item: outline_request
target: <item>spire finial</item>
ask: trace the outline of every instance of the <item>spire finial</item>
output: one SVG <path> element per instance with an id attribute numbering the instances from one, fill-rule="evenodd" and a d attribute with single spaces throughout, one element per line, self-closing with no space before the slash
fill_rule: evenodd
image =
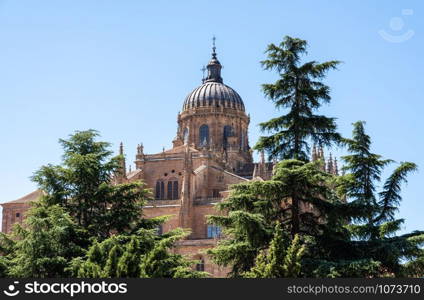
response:
<path id="1" fill-rule="evenodd" d="M 216 58 L 216 46 L 215 41 L 216 43 L 216 39 L 215 34 L 212 39 L 213 43 L 212 51 L 213 49 L 212 56 L 214 58 Z"/>
<path id="2" fill-rule="evenodd" d="M 121 155 L 123 155 L 123 142 L 120 142 L 119 153 Z"/>
<path id="3" fill-rule="evenodd" d="M 213 35 L 212 42 L 213 40 L 212 49 L 212 58 L 209 62 L 207 66 L 208 73 L 206 78 L 203 81 L 203 83 L 211 82 L 215 82 L 222 83 L 223 81 L 221 76 L 221 72 L 222 66 L 218 60 L 217 58 L 216 47 L 215 43 L 216 39 Z"/>
<path id="4" fill-rule="evenodd" d="M 143 150 L 144 146 L 143 148 L 143 143 L 141 143 L 137 145 L 137 153 L 138 155 L 143 154 Z"/>

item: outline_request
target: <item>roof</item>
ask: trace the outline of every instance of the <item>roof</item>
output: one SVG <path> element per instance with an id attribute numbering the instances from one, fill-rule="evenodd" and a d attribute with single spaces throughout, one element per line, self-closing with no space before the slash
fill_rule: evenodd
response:
<path id="1" fill-rule="evenodd" d="M 241 180 L 243 181 L 247 181 L 249 180 L 245 178 L 233 173 L 221 168 L 214 166 L 201 165 L 197 169 L 193 170 L 195 171 L 193 172 L 197 174 L 200 173 L 203 171 L 208 168 L 217 170 L 218 171 L 223 172 L 223 173 Z"/>
<path id="2" fill-rule="evenodd" d="M 192 108 L 203 107 L 227 107 L 243 111 L 245 110 L 243 101 L 240 96 L 235 90 L 228 86 L 222 83 L 218 82 L 205 82 L 200 86 L 193 90 L 186 98 L 183 106 L 183 110 L 187 110 Z"/>
<path id="3" fill-rule="evenodd" d="M 128 173 L 127 173 L 126 177 L 127 175 L 127 179 L 130 179 L 134 177 L 140 173 L 141 172 L 143 171 L 141 169 L 137 169 L 135 170 Z"/>
<path id="4" fill-rule="evenodd" d="M 232 88 L 224 84 L 221 75 L 222 66 L 217 58 L 216 48 L 214 45 L 213 48 L 212 57 L 207 66 L 208 73 L 206 78 L 202 79 L 203 84 L 192 91 L 185 99 L 183 107 L 183 111 L 200 107 L 225 107 L 243 111 L 245 110 L 244 104 L 239 94 Z"/>
<path id="5" fill-rule="evenodd" d="M 38 200 L 44 193 L 43 191 L 38 189 L 18 199 L 7 202 L 1 204 L 2 206 L 6 204 L 14 204 L 27 203 Z"/>
<path id="6" fill-rule="evenodd" d="M 185 152 L 187 147 L 187 145 L 182 145 L 166 150 L 165 149 L 165 153 L 169 154 L 174 153 L 178 153 Z M 189 146 L 188 148 L 190 152 L 199 152 L 198 150 L 194 148 Z M 159 152 L 158 154 L 160 154 Z"/>

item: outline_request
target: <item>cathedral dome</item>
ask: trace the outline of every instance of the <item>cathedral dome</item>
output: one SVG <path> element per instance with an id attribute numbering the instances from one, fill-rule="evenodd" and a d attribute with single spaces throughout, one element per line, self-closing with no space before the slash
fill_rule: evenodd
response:
<path id="1" fill-rule="evenodd" d="M 215 45 L 213 45 L 212 57 L 207 66 L 208 73 L 206 78 L 203 79 L 203 84 L 192 91 L 185 99 L 182 111 L 194 108 L 205 107 L 221 107 L 232 108 L 236 110 L 244 111 L 244 104 L 239 94 L 232 88 L 224 84 L 221 75 L 222 66 L 217 58 Z"/>
<path id="2" fill-rule="evenodd" d="M 184 110 L 201 107 L 225 107 L 232 108 L 238 110 L 244 111 L 244 104 L 239 94 L 235 90 L 228 86 L 220 82 L 206 81 L 200 86 L 193 90 L 186 98 L 184 102 L 183 109 Z"/>

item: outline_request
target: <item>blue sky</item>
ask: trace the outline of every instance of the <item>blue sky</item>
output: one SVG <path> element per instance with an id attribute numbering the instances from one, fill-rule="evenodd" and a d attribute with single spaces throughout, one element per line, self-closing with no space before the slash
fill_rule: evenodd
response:
<path id="1" fill-rule="evenodd" d="M 0 187 L 0 202 L 12 200 L 36 189 L 28 177 L 43 164 L 60 162 L 62 151 L 57 141 L 76 130 L 96 129 L 117 149 L 120 141 L 124 142 L 128 161 L 133 161 L 137 143 L 144 142 L 146 152 L 160 152 L 163 146 L 169 148 L 176 132 L 176 118 L 186 95 L 201 82 L 201 68 L 210 58 L 212 36 L 216 34 L 218 58 L 224 66 L 223 73 L 224 82 L 238 91 L 251 115 L 250 140 L 253 145 L 259 135 L 257 124 L 276 115 L 272 105 L 261 95 L 260 84 L 276 80 L 275 74 L 262 70 L 260 64 L 267 44 L 280 42 L 285 34 L 309 41 L 309 59 L 323 60 L 336 59 L 343 61 L 338 71 L 332 71 L 325 82 L 331 87 L 332 103 L 321 110 L 326 115 L 337 117 L 340 133 L 350 136 L 352 122 L 366 120 L 368 133 L 373 137 L 373 151 L 398 161 L 413 161 L 420 166 L 420 172 L 411 175 L 403 193 L 404 199 L 399 215 L 407 219 L 405 230 L 424 229 L 422 191 L 424 180 L 423 95 L 424 83 L 422 72 L 424 68 L 423 12 L 424 4 L 419 1 L 265 1 L 89 1 L 28 1 L 0 0 Z M 341 155 L 343 150 L 332 150 L 334 154 Z"/>

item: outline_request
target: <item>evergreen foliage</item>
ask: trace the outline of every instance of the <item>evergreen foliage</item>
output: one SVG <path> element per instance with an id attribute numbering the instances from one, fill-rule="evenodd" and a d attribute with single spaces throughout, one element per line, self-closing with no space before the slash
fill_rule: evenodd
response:
<path id="1" fill-rule="evenodd" d="M 377 187 L 381 180 L 381 174 L 384 168 L 394 161 L 385 159 L 370 151 L 371 139 L 364 131 L 364 122 L 356 122 L 354 126 L 352 139 L 343 139 L 350 154 L 341 158 L 346 162 L 344 170 L 348 172 L 349 179 L 342 181 L 341 185 L 351 203 L 367 206 L 366 211 L 351 218 L 351 222 L 347 227 L 357 245 L 354 249 L 363 257 L 367 257 L 381 263 L 381 267 L 388 276 L 404 276 L 406 266 L 401 261 L 408 260 L 412 264 L 422 257 L 422 247 L 424 243 L 424 232 L 417 231 L 397 236 L 396 232 L 400 230 L 404 220 L 395 218 L 395 214 L 399 207 L 402 198 L 400 193 L 402 183 L 406 182 L 408 174 L 417 170 L 417 166 L 410 162 L 403 162 L 398 165 L 393 172 L 384 182 L 381 190 L 377 193 Z"/>
<path id="2" fill-rule="evenodd" d="M 161 225 L 169 216 L 165 216 L 149 219 L 144 218 L 142 214 L 142 205 L 150 194 L 142 183 L 115 184 L 114 180 L 122 171 L 123 156 L 110 158 L 109 143 L 95 141 L 99 134 L 92 130 L 74 133 L 68 140 L 60 140 L 64 149 L 63 164 L 58 166 L 46 165 L 36 172 L 33 178 L 46 194 L 36 202 L 24 222 L 23 226 L 16 225 L 11 235 L 0 234 L 0 250 L 3 255 L 0 259 L 0 276 L 9 277 L 68 277 L 72 276 L 93 278 L 122 277 L 203 277 L 205 273 L 196 272 L 191 269 L 195 262 L 173 253 L 171 247 L 186 235 L 180 230 L 174 230 L 161 236 L 157 235 L 157 226 Z"/>
<path id="3" fill-rule="evenodd" d="M 193 261 L 188 260 L 179 254 L 173 254 L 169 251 L 177 241 L 185 237 L 188 233 L 183 230 L 178 228 L 162 236 L 162 237 L 147 254 L 142 256 L 140 266 L 140 274 L 142 278 L 199 278 L 206 277 L 207 273 L 192 270 Z"/>
<path id="4" fill-rule="evenodd" d="M 335 60 L 319 63 L 315 61 L 311 61 L 301 64 L 301 58 L 307 51 L 307 41 L 287 36 L 279 45 L 270 44 L 266 51 L 268 58 L 260 63 L 267 70 L 275 70 L 280 77 L 274 84 L 262 84 L 264 95 L 272 100 L 277 109 L 288 109 L 287 113 L 260 124 L 260 130 L 273 133 L 269 136 L 262 136 L 254 147 L 258 150 L 266 150 L 270 158 L 287 159 L 295 159 L 308 161 L 309 147 L 308 142 L 312 140 L 316 144 L 329 146 L 334 142 L 338 143 L 341 137 L 336 131 L 335 119 L 315 114 L 316 110 L 320 108 L 322 104 L 330 102 L 330 88 L 322 82 L 328 70 L 335 69 L 340 62 Z"/>
<path id="5" fill-rule="evenodd" d="M 205 277 L 207 273 L 201 272 L 197 272 L 192 269 L 193 261 L 186 259 L 181 255 L 172 253 L 171 249 L 177 241 L 185 237 L 188 234 L 179 228 L 158 236 L 155 229 L 140 229 L 137 234 L 128 236 L 120 235 L 114 236 L 99 243 L 96 240 L 90 247 L 85 257 L 79 257 L 73 260 L 71 266 L 72 274 L 77 277 L 90 278 L 142 277 L 143 278 L 194 278 Z"/>
<path id="6" fill-rule="evenodd" d="M 217 205 L 217 209 L 228 214 L 216 216 L 209 216 L 209 222 L 219 225 L 223 228 L 225 238 L 220 241 L 218 246 L 208 252 L 219 265 L 231 266 L 232 270 L 230 276 L 237 277 L 250 270 L 254 266 L 255 260 L 261 251 L 268 248 L 275 233 L 275 222 L 281 224 L 282 230 L 291 233 L 290 239 L 294 239 L 297 234 L 315 236 L 321 232 L 320 211 L 332 203 L 322 200 L 334 198 L 332 191 L 326 183 L 333 177 L 320 169 L 320 162 L 307 162 L 295 160 L 286 160 L 278 163 L 275 167 L 273 179 L 268 181 L 255 181 L 234 185 L 228 198 Z M 301 209 L 309 206 L 311 209 Z"/>
<path id="7" fill-rule="evenodd" d="M 314 277 L 384 277 L 423 276 L 423 258 L 424 232 L 417 231 L 401 235 L 396 234 L 404 220 L 394 218 L 401 200 L 401 186 L 406 180 L 408 174 L 416 170 L 416 165 L 408 162 L 401 163 L 385 181 L 380 191 L 377 190 L 383 168 L 392 162 L 370 152 L 371 140 L 365 133 L 362 121 L 354 124 L 353 139 L 343 139 L 350 153 L 343 158 L 346 163 L 344 168 L 347 174 L 342 176 L 330 175 L 320 170 L 320 162 L 307 163 L 295 160 L 280 161 L 275 167 L 272 179 L 268 181 L 256 181 L 234 185 L 228 198 L 216 207 L 227 215 L 209 216 L 209 222 L 222 226 L 225 237 L 216 247 L 208 251 L 217 264 L 231 267 L 230 276 L 265 277 L 284 277 L 287 263 L 283 256 L 289 244 L 302 245 L 301 268 L 290 272 L 291 276 Z M 277 242 L 278 230 L 273 227 L 277 221 L 284 232 L 292 233 L 288 236 L 283 235 Z M 298 209 L 292 210 L 296 197 L 299 201 Z M 297 231 L 293 230 L 298 223 Z"/>
<path id="8" fill-rule="evenodd" d="M 140 225 L 139 221 L 144 200 L 149 197 L 149 191 L 139 182 L 120 184 L 111 184 L 114 175 L 119 175 L 122 171 L 123 156 L 111 157 L 112 153 L 109 149 L 109 143 L 97 141 L 98 133 L 92 129 L 87 131 L 78 131 L 67 140 L 60 139 L 60 142 L 64 150 L 63 161 L 62 165 L 47 165 L 40 168 L 32 178 L 46 194 L 45 201 L 50 205 L 58 204 L 64 208 L 74 219 L 77 224 L 88 230 L 91 235 L 104 239 L 114 232 L 136 231 Z"/>
<path id="9" fill-rule="evenodd" d="M 250 271 L 243 274 L 243 277 L 252 278 L 293 278 L 299 276 L 301 268 L 301 260 L 305 247 L 300 245 L 300 240 L 298 235 L 291 241 L 281 228 L 280 224 L 277 222 L 273 238 L 270 243 L 270 247 L 268 249 L 260 251 L 259 255 L 256 257 L 255 264 Z"/>
<path id="10" fill-rule="evenodd" d="M 4 275 L 15 277 L 68 277 L 70 274 L 66 269 L 69 260 L 84 253 L 84 247 L 88 244 L 87 234 L 84 230 L 75 224 L 72 219 L 60 206 L 56 205 L 47 206 L 44 202 L 34 204 L 36 205 L 30 209 L 24 227 L 16 223 L 11 238 L 3 234 L 2 241 L 3 245 L 8 244 L 8 249 L 2 253 L 6 254 L 2 260 L 2 266 L 8 271 L 3 271 Z"/>

